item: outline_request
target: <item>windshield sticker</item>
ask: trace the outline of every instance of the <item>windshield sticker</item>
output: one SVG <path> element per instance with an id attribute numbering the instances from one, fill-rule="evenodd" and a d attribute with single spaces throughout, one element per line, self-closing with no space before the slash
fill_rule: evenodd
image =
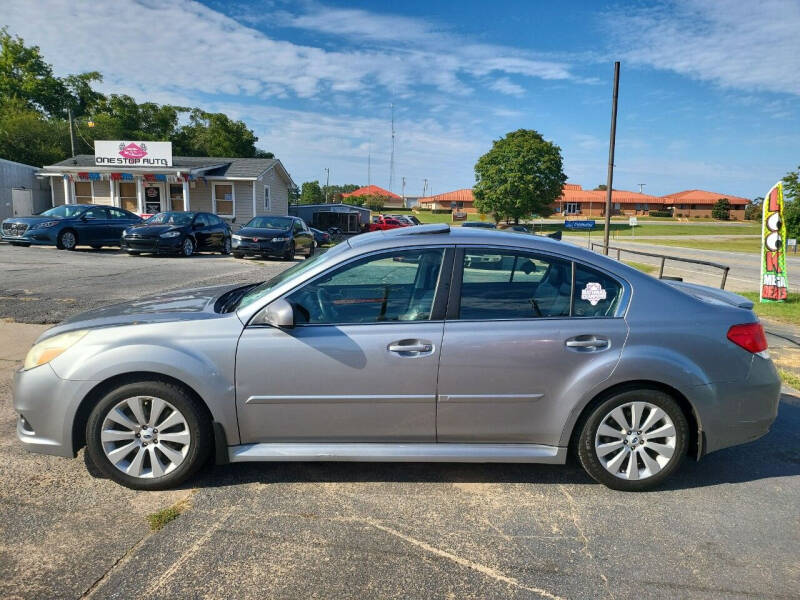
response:
<path id="1" fill-rule="evenodd" d="M 600 283 L 594 282 L 588 282 L 585 287 L 581 292 L 581 299 L 589 301 L 592 306 L 597 305 L 600 300 L 605 300 L 607 297 L 607 291 L 602 287 Z"/>

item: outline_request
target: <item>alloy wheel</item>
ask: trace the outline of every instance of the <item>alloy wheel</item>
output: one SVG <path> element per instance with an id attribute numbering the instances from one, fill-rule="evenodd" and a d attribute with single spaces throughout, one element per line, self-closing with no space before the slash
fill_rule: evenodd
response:
<path id="1" fill-rule="evenodd" d="M 192 437 L 186 419 L 181 412 L 168 402 L 158 397 L 142 396 L 135 396 L 119 401 L 104 417 L 100 436 L 103 452 L 113 466 L 121 472 L 133 477 L 150 479 L 162 477 L 172 472 L 180 466 L 186 458 L 192 442 Z"/>
<path id="2" fill-rule="evenodd" d="M 627 480 L 642 480 L 652 477 L 664 469 L 676 455 L 677 434 L 675 426 L 669 415 L 659 407 L 648 402 L 634 401 L 616 407 L 602 419 L 595 435 L 595 452 L 602 466 L 610 473 L 616 477 Z"/>
<path id="3" fill-rule="evenodd" d="M 190 238 L 186 238 L 183 243 L 181 247 L 182 254 L 187 257 L 192 255 L 194 252 L 194 244 Z"/>
<path id="4" fill-rule="evenodd" d="M 76 239 L 75 234 L 70 231 L 67 231 L 63 233 L 61 238 L 63 247 L 69 250 L 73 249 L 76 245 Z"/>

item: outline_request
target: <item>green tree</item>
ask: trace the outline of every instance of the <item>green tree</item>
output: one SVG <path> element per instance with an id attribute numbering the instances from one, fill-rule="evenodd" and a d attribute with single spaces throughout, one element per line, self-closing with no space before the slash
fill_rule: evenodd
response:
<path id="1" fill-rule="evenodd" d="M 300 199 L 300 204 L 318 204 L 323 203 L 324 199 L 323 193 L 318 181 L 316 179 L 315 181 L 303 182 L 301 186 Z"/>
<path id="2" fill-rule="evenodd" d="M 563 186 L 567 178 L 563 171 L 563 163 L 559 146 L 547 141 L 537 131 L 519 129 L 494 142 L 492 149 L 481 157 L 475 165 L 476 184 L 473 189 L 476 208 L 483 213 L 493 213 L 496 223 L 506 216 L 518 223 L 520 218 L 526 217 L 534 213 L 545 216 L 550 213 L 550 205 L 561 195 Z"/>
<path id="3" fill-rule="evenodd" d="M 720 220 L 730 220 L 730 201 L 726 198 L 719 198 L 712 208 L 712 218 Z"/>
<path id="4" fill-rule="evenodd" d="M 41 166 L 60 161 L 69 155 L 70 146 L 67 120 L 49 119 L 36 110 L 27 107 L 20 101 L 13 101 L 0 106 L 0 156 L 9 160 L 36 166 Z"/>
<path id="5" fill-rule="evenodd" d="M 607 191 L 607 185 L 605 184 L 599 184 L 595 189 L 594 187 L 594 191 Z"/>
<path id="6" fill-rule="evenodd" d="M 382 212 L 386 204 L 389 200 L 389 197 L 381 195 L 374 194 L 372 195 L 364 195 L 360 197 L 364 200 L 362 205 L 368 208 L 374 212 Z"/>
<path id="7" fill-rule="evenodd" d="M 747 220 L 761 221 L 763 214 L 763 197 L 756 197 L 747 204 L 745 208 L 745 214 L 744 218 Z"/>
<path id="8" fill-rule="evenodd" d="M 256 151 L 255 143 L 258 139 L 243 121 L 233 121 L 223 113 L 211 113 L 195 108 L 189 113 L 189 123 L 180 128 L 176 133 L 173 140 L 173 151 L 177 154 L 192 156 L 247 157 L 253 157 Z"/>
<path id="9" fill-rule="evenodd" d="M 791 202 L 800 200 L 800 165 L 797 170 L 788 172 L 783 179 L 784 187 L 784 200 Z"/>

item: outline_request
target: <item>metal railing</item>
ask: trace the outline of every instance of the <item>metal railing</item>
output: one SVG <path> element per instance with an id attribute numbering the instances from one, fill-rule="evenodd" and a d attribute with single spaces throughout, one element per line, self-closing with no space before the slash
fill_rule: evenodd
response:
<path id="1" fill-rule="evenodd" d="M 708 261 L 651 253 L 624 248 L 608 246 L 609 251 L 616 251 L 616 258 L 619 262 L 621 252 L 650 257 L 660 259 L 659 273 L 658 278 L 662 280 L 666 261 L 669 260 L 707 266 L 723 270 L 720 288 L 724 290 L 730 268 L 729 266 Z M 604 244 L 597 242 L 591 242 L 591 250 L 594 251 L 595 247 L 605 248 Z"/>

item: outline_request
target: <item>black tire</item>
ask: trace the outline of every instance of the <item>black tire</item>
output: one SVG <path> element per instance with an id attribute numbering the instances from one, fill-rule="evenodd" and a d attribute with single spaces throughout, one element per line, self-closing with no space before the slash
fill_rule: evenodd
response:
<path id="1" fill-rule="evenodd" d="M 242 259 L 244 258 L 244 254 L 238 253 L 233 253 L 234 258 L 238 259 Z"/>
<path id="2" fill-rule="evenodd" d="M 156 380 L 126 383 L 106 393 L 90 413 L 86 429 L 87 452 L 93 463 L 109 478 L 128 488 L 142 490 L 152 490 L 167 489 L 178 485 L 193 475 L 208 460 L 213 444 L 213 435 L 209 418 L 205 410 L 192 395 L 179 385 Z M 103 423 L 108 413 L 121 401 L 135 396 L 142 396 L 150 398 L 160 398 L 173 405 L 184 417 L 191 439 L 185 458 L 174 470 L 160 477 L 154 478 L 137 477 L 126 474 L 116 467 L 106 455 L 101 438 Z"/>
<path id="3" fill-rule="evenodd" d="M 584 419 L 578 424 L 580 435 L 577 441 L 577 454 L 580 462 L 586 472 L 594 479 L 612 489 L 623 491 L 645 491 L 656 487 L 677 470 L 686 454 L 690 435 L 688 423 L 682 410 L 673 397 L 662 391 L 650 389 L 635 389 L 623 391 L 605 398 L 589 409 Z M 595 448 L 595 444 L 598 428 L 615 408 L 627 405 L 632 402 L 644 402 L 659 408 L 669 417 L 674 427 L 675 434 L 674 449 L 667 463 L 656 474 L 638 479 L 626 479 L 612 473 L 602 464 Z M 639 452 L 648 452 L 648 456 L 653 456 L 647 448 L 647 442 L 643 442 L 640 437 L 638 442 L 644 446 Z M 624 459 L 619 466 L 620 471 L 630 462 L 630 457 Z M 634 458 L 638 465 L 644 466 L 642 458 Z M 625 439 L 625 451 L 632 445 Z M 631 435 L 636 436 L 636 432 L 632 430 Z M 630 412 L 625 414 L 630 419 Z M 635 452 L 630 455 L 635 457 Z"/>
<path id="4" fill-rule="evenodd" d="M 230 255 L 231 253 L 232 244 L 231 239 L 230 237 L 226 237 L 223 242 L 223 247 L 221 251 L 221 254 L 226 255 Z"/>
<path id="5" fill-rule="evenodd" d="M 283 255 L 283 259 L 286 260 L 292 260 L 294 259 L 296 248 L 295 250 L 295 245 L 294 241 L 292 241 L 289 246 L 287 250 Z"/>
<path id="6" fill-rule="evenodd" d="M 141 252 L 128 250 L 127 253 L 132 256 L 138 256 L 142 253 Z"/>
<path id="7" fill-rule="evenodd" d="M 196 249 L 195 243 L 192 238 L 186 237 L 182 243 L 179 251 L 180 255 L 184 257 L 189 257 L 193 255 Z"/>
<path id="8" fill-rule="evenodd" d="M 74 251 L 78 244 L 78 235 L 73 229 L 65 229 L 57 235 L 57 249 L 64 249 Z"/>

